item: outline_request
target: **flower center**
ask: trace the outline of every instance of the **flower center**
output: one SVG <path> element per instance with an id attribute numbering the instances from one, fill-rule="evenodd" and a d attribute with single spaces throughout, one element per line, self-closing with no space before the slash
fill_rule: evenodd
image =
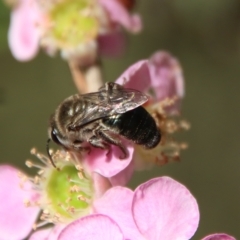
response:
<path id="1" fill-rule="evenodd" d="M 85 177 L 79 178 L 79 173 L 74 166 L 70 165 L 62 168 L 61 171 L 53 170 L 50 176 L 46 185 L 46 191 L 48 198 L 51 202 L 51 206 L 55 212 L 67 218 L 72 218 L 74 214 L 79 215 L 79 212 L 87 208 L 91 202 L 91 198 L 90 194 L 91 184 L 89 180 Z"/>
<path id="2" fill-rule="evenodd" d="M 79 44 L 87 42 L 95 38 L 98 32 L 98 27 L 99 29 L 98 23 L 95 12 L 96 4 L 93 0 L 64 0 L 54 6 L 50 13 L 51 25 L 51 31 L 53 35 L 62 45 L 66 45 L 75 46 Z"/>
<path id="3" fill-rule="evenodd" d="M 39 191 L 40 198 L 36 204 L 36 205 L 42 209 L 42 213 L 40 217 L 40 222 L 38 226 L 47 223 L 67 223 L 76 219 L 89 213 L 94 195 L 93 186 L 93 181 L 84 170 L 81 165 L 79 159 L 73 159 L 69 153 L 65 151 L 57 151 L 51 154 L 53 159 L 57 165 L 57 169 L 52 166 L 48 157 L 36 151 L 36 149 L 32 149 L 31 153 L 37 156 L 37 158 L 44 164 L 36 164 L 28 160 L 26 163 L 28 167 L 35 167 L 40 169 L 34 178 L 29 178 L 34 184 L 34 189 Z"/>

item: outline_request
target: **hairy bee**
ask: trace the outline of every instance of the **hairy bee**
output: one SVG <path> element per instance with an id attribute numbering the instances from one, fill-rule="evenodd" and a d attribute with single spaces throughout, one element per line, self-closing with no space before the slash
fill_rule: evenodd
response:
<path id="1" fill-rule="evenodd" d="M 48 144 L 51 139 L 56 143 L 62 146 L 66 149 L 80 151 L 89 149 L 89 145 L 99 148 L 105 149 L 109 149 L 111 144 L 116 145 L 121 149 L 123 154 L 122 159 L 126 158 L 128 153 L 121 140 L 121 136 L 133 141 L 135 143 L 141 145 L 149 149 L 153 148 L 161 141 L 161 134 L 160 130 L 156 125 L 155 121 L 152 117 L 141 105 L 145 103 L 148 99 L 146 95 L 136 90 L 125 88 L 118 84 L 110 82 L 101 87 L 99 91 L 81 95 L 77 94 L 69 97 L 60 104 L 56 110 L 50 121 Z M 49 151 L 47 143 L 47 150 Z"/>

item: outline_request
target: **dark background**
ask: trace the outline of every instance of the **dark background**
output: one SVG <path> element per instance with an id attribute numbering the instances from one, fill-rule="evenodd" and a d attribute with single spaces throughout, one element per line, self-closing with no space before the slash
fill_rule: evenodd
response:
<path id="1" fill-rule="evenodd" d="M 186 81 L 186 95 L 183 105 L 183 116 L 190 121 L 192 126 L 191 130 L 181 135 L 181 139 L 189 143 L 189 149 L 183 152 L 180 163 L 174 163 L 146 172 L 137 173 L 131 184 L 134 187 L 141 182 L 145 181 L 152 177 L 166 175 L 170 176 L 186 185 L 197 199 L 201 214 L 200 226 L 193 239 L 198 239 L 210 233 L 219 232 L 226 232 L 240 239 L 240 113 L 239 105 L 240 97 L 240 0 L 148 0 L 139 2 L 138 9 L 143 18 L 144 26 L 143 32 L 137 36 L 129 36 L 129 49 L 122 59 L 115 60 L 105 58 L 103 62 L 106 81 L 113 81 L 131 64 L 140 59 L 147 58 L 155 51 L 160 49 L 169 51 L 179 59 L 183 67 Z M 31 157 L 29 151 L 34 146 L 44 152 L 47 138 L 47 128 L 49 116 L 64 98 L 76 92 L 67 64 L 58 57 L 50 58 L 41 52 L 32 62 L 22 63 L 15 61 L 8 49 L 6 37 L 9 20 L 9 11 L 0 1 L 0 161 L 10 163 L 23 169 L 25 160 Z"/>

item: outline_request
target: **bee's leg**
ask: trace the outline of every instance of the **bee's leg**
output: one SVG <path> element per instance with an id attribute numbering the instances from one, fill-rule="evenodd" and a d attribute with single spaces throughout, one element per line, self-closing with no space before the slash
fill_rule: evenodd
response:
<path id="1" fill-rule="evenodd" d="M 90 154 L 91 150 L 91 148 L 89 147 L 77 147 L 76 149 L 80 151 L 85 152 L 88 154 Z M 75 146 L 74 147 L 75 149 Z"/>
<path id="2" fill-rule="evenodd" d="M 95 136 L 92 136 L 89 140 L 89 142 L 92 146 L 103 149 L 107 149 L 108 153 L 107 154 L 109 153 L 110 149 L 110 145 L 104 141 L 102 141 L 104 140 Z"/>
<path id="3" fill-rule="evenodd" d="M 108 131 L 99 131 L 98 134 L 103 140 L 111 144 L 118 146 L 121 150 L 123 154 L 124 155 L 119 157 L 120 159 L 124 159 L 127 158 L 128 154 L 128 152 L 126 148 L 122 143 L 120 139 L 116 136 L 114 134 L 114 136 Z"/>
<path id="4" fill-rule="evenodd" d="M 87 146 L 82 146 L 82 142 L 77 140 L 73 142 L 73 148 L 78 150 L 82 152 L 87 152 L 89 154 L 91 152 L 91 148 Z"/>

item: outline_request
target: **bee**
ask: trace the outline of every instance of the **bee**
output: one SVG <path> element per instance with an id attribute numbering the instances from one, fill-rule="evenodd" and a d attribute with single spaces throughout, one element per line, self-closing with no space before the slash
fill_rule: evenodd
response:
<path id="1" fill-rule="evenodd" d="M 47 145 L 47 149 L 51 162 L 55 166 L 49 152 L 49 142 L 51 140 L 60 145 L 66 149 L 80 152 L 86 150 L 90 150 L 90 146 L 110 150 L 110 145 L 114 145 L 118 146 L 123 154 L 122 159 L 126 158 L 128 154 L 127 150 L 121 140 L 121 136 L 137 144 L 141 145 L 148 149 L 154 148 L 161 141 L 161 132 L 152 116 L 141 106 L 148 101 L 148 97 L 141 92 L 133 89 L 126 88 L 113 82 L 109 82 L 102 86 L 98 91 L 81 95 L 79 94 L 73 95 L 64 100 L 57 108 L 50 120 L 50 124 L 48 132 L 49 136 Z"/>

